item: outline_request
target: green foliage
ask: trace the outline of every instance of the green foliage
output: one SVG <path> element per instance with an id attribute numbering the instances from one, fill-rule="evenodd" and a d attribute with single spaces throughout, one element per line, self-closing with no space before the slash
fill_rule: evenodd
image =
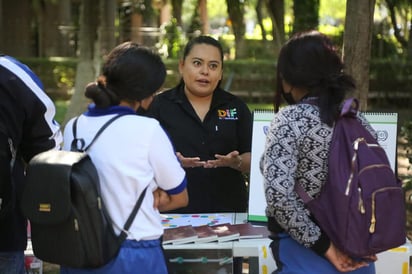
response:
<path id="1" fill-rule="evenodd" d="M 159 52 L 168 58 L 179 58 L 180 53 L 184 45 L 185 41 L 182 30 L 179 27 L 175 18 L 172 18 L 169 22 L 165 24 L 161 27 L 161 31 L 162 35 L 160 41 L 157 45 Z"/>
<path id="2" fill-rule="evenodd" d="M 271 103 L 276 85 L 276 56 L 269 56 L 270 51 L 265 49 L 262 44 L 251 46 L 255 58 L 249 59 L 226 60 L 224 64 L 224 71 L 222 83 L 222 87 L 229 86 L 230 90 L 245 95 L 245 98 L 251 98 L 260 102 L 267 102 Z M 370 90 L 369 94 L 375 95 L 367 104 L 373 107 L 386 108 L 393 106 L 406 108 L 410 108 L 410 98 L 412 98 L 412 62 L 408 62 L 404 60 L 382 59 L 371 61 L 370 72 Z M 52 59 L 26 59 L 22 61 L 29 65 L 41 79 L 45 87 L 47 93 L 55 100 L 68 100 L 71 96 L 70 92 L 73 90 L 74 84 L 77 59 L 54 58 Z M 167 76 L 163 88 L 170 88 L 176 85 L 180 80 L 180 76 L 178 72 L 178 58 L 169 58 L 164 60 L 167 68 Z M 229 39 L 225 39 L 223 45 L 225 54 L 228 54 L 230 46 L 233 41 Z M 406 121 L 412 119 L 402 116 Z"/>
<path id="3" fill-rule="evenodd" d="M 266 41 L 259 39 L 245 39 L 244 41 L 245 45 L 245 49 L 244 49 L 246 53 L 245 55 L 246 57 L 247 55 L 248 59 L 256 60 L 267 60 L 276 61 L 277 57 L 275 43 L 274 43 L 270 41 Z"/>
<path id="4" fill-rule="evenodd" d="M 405 192 L 406 205 L 407 215 L 407 229 L 410 231 L 412 228 L 412 177 L 411 175 L 407 175 L 403 180 L 403 188 Z M 406 150 L 406 157 L 408 158 L 409 162 L 408 170 L 412 169 L 412 120 L 408 120 L 401 128 L 401 133 L 400 131 L 401 136 L 405 138 L 406 142 L 405 146 Z"/>
<path id="5" fill-rule="evenodd" d="M 70 101 L 71 100 L 55 100 L 54 103 L 55 103 L 56 111 L 55 120 L 61 124 L 62 123 L 63 123 Z"/>
<path id="6" fill-rule="evenodd" d="M 208 17 L 212 20 L 214 20 L 214 18 L 227 18 L 227 9 L 225 8 L 221 8 L 226 6 L 226 0 L 209 0 L 207 1 Z"/>
<path id="7" fill-rule="evenodd" d="M 53 69 L 53 73 L 56 84 L 59 88 L 65 89 L 69 89 L 74 86 L 75 70 L 74 68 L 65 66 L 63 65 L 56 65 Z"/>
<path id="8" fill-rule="evenodd" d="M 305 1 L 294 1 L 293 10 L 294 13 L 293 30 L 294 33 L 311 29 L 316 29 L 319 24 L 319 10 L 320 0 L 307 0 Z"/>
<path id="9" fill-rule="evenodd" d="M 190 24 L 188 28 L 187 32 L 189 36 L 194 34 L 196 33 L 200 33 L 202 28 L 202 23 L 199 12 L 197 7 L 196 7 L 193 12 L 191 19 Z"/>
<path id="10" fill-rule="evenodd" d="M 412 120 L 406 122 L 405 123 L 401 128 L 401 135 L 406 141 L 406 157 L 408 158 L 409 162 L 410 166 L 409 164 L 408 170 L 410 170 L 412 167 Z M 406 186 L 404 187 L 409 187 L 409 189 L 412 189 L 412 176 L 409 176 L 409 178 L 406 178 Z"/>
<path id="11" fill-rule="evenodd" d="M 400 92 L 406 92 L 411 94 L 411 87 L 412 63 L 404 60 L 389 59 L 385 58 L 386 59 L 375 59 L 371 60 L 370 67 L 370 91 L 379 91 L 383 93 L 384 97 L 391 98 L 393 93 Z M 406 100 L 405 103 L 409 103 Z"/>
<path id="12" fill-rule="evenodd" d="M 195 9 L 197 5 L 198 0 L 181 0 L 183 1 L 182 8 L 182 13 L 183 29 L 186 31 L 192 20 L 193 12 Z"/>
<path id="13" fill-rule="evenodd" d="M 343 37 L 344 27 L 343 25 L 337 25 L 337 26 L 326 24 L 322 24 L 320 25 L 319 26 L 319 31 L 329 36 L 330 37 Z M 340 45 L 339 43 L 338 45 Z"/>
<path id="14" fill-rule="evenodd" d="M 77 62 L 77 59 L 71 58 L 56 58 L 28 58 L 26 59 L 22 58 L 21 61 L 27 65 L 38 75 L 42 82 L 49 96 L 50 96 L 54 99 L 59 98 L 69 99 L 71 94 L 69 94 L 70 89 L 74 86 L 75 75 Z"/>
<path id="15" fill-rule="evenodd" d="M 338 27 L 339 24 L 343 25 L 344 20 L 346 15 L 346 1 L 338 0 L 330 0 L 324 1 L 320 1 L 319 14 L 319 16 L 322 22 L 328 21 L 333 25 Z M 333 20 L 333 22 L 330 22 L 330 20 Z"/>
<path id="16" fill-rule="evenodd" d="M 401 47 L 394 37 L 390 37 L 382 35 L 383 34 L 377 34 L 372 36 L 372 40 L 371 57 L 374 58 L 395 58 L 399 59 L 402 55 L 402 51 Z"/>

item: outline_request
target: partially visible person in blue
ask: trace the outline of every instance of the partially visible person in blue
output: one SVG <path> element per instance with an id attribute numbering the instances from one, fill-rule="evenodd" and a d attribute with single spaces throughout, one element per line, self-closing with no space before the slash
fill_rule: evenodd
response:
<path id="1" fill-rule="evenodd" d="M 102 196 L 112 221 L 115 232 L 119 234 L 142 191 L 148 186 L 148 191 L 122 245 L 118 255 L 104 266 L 93 269 L 77 269 L 61 266 L 61 274 L 110 274 L 114 273 L 131 274 L 168 274 L 161 241 L 163 230 L 159 210 L 164 211 L 186 206 L 188 202 L 186 186 L 186 175 L 175 154 L 171 142 L 159 123 L 155 119 L 137 115 L 136 111 L 141 105 L 142 101 L 152 96 L 163 84 L 166 74 L 166 69 L 159 55 L 144 47 L 131 42 L 125 42 L 114 48 L 109 54 L 103 66 L 101 78 L 95 83 L 90 84 L 86 87 L 85 96 L 93 100 L 87 112 L 80 115 L 77 121 L 77 134 L 83 138 L 85 145 L 89 143 L 103 124 L 118 114 L 130 114 L 121 117 L 109 126 L 99 137 L 88 152 L 98 171 Z M 74 118 L 67 123 L 64 133 L 64 149 L 69 150 L 73 139 L 72 125 Z"/>
<path id="2" fill-rule="evenodd" d="M 268 219 L 268 228 L 272 234 L 271 248 L 278 268 L 275 273 L 284 274 L 337 274 L 343 272 L 355 274 L 375 274 L 374 262 L 377 256 L 359 259 L 352 258 L 336 248 L 314 219 L 294 189 L 295 182 L 299 182 L 313 198 L 319 194 L 328 176 L 328 153 L 332 135 L 334 122 L 338 117 L 341 105 L 347 94 L 355 89 L 355 83 L 352 77 L 343 71 L 344 66 L 336 48 L 328 37 L 316 31 L 297 33 L 285 43 L 280 52 L 277 65 L 277 74 L 278 84 L 275 107 L 277 112 L 272 122 L 267 136 L 265 148 L 260 164 L 264 180 L 264 191 L 267 203 L 266 212 Z M 359 118 L 368 130 L 373 131 L 363 116 L 359 114 Z M 288 105 L 279 110 L 282 95 Z"/>
<path id="3" fill-rule="evenodd" d="M 184 49 L 183 56 L 179 63 L 179 71 L 182 77 L 181 81 L 176 87 L 156 95 L 146 114 L 157 119 L 169 135 L 182 166 L 186 169 L 188 181 L 189 205 L 176 211 L 183 213 L 247 212 L 247 187 L 243 173 L 250 172 L 250 160 L 252 129 L 252 118 L 251 113 L 246 104 L 239 98 L 222 89 L 220 85 L 223 75 L 223 65 L 224 59 L 222 47 L 218 41 L 209 36 L 198 36 L 189 41 Z"/>
<path id="4" fill-rule="evenodd" d="M 54 120 L 55 112 L 55 107 L 52 101 L 46 94 L 40 80 L 29 67 L 8 55 L 0 55 L 0 154 L 7 155 L 11 154 L 11 146 L 18 153 L 12 169 L 10 173 L 10 161 L 5 157 L 1 156 L 0 171 L 1 184 L 5 184 L 9 179 L 13 180 L 13 190 L 10 194 L 5 188 L 0 194 L 3 208 L 11 209 L 1 213 L 0 221 L 0 274 L 21 274 L 26 273 L 24 266 L 24 253 L 27 243 L 27 221 L 23 216 L 19 206 L 21 193 L 24 181 L 24 165 L 35 155 L 46 150 L 60 148 L 62 137 L 59 124 Z M 4 204 L 7 201 L 13 201 L 10 203 Z M 12 144 L 8 141 L 12 140 Z"/>

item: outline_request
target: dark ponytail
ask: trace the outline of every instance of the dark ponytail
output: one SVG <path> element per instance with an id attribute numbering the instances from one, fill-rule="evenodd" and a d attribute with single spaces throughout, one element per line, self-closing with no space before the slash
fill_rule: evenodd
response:
<path id="1" fill-rule="evenodd" d="M 162 85 L 166 76 L 166 68 L 160 56 L 152 50 L 148 48 L 132 42 L 124 42 L 113 49 L 109 54 L 102 68 L 102 75 L 96 83 L 91 83 L 86 87 L 85 96 L 93 100 L 97 108 L 105 108 L 111 106 L 118 105 L 121 100 L 131 102 L 140 101 L 153 95 Z"/>
<path id="2" fill-rule="evenodd" d="M 97 108 L 105 108 L 111 106 L 117 105 L 121 102 L 120 101 L 117 95 L 105 87 L 104 81 L 100 79 L 96 82 L 93 82 L 88 84 L 86 87 L 85 92 L 85 96 L 90 99 L 94 102 Z"/>
<path id="3" fill-rule="evenodd" d="M 343 73 L 335 75 L 331 75 L 327 78 L 322 81 L 319 90 L 318 99 L 318 103 L 320 111 L 320 115 L 321 121 L 331 126 L 333 125 L 334 121 L 338 118 L 340 111 L 342 101 L 344 100 L 347 94 L 355 89 L 355 83 L 354 79 L 350 76 Z"/>

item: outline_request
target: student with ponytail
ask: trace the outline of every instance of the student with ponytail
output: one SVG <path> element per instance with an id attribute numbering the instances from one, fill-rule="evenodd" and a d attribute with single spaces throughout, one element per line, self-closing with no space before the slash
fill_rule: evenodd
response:
<path id="1" fill-rule="evenodd" d="M 154 119 L 137 115 L 136 111 L 143 100 L 153 95 L 164 82 L 166 70 L 161 58 L 150 50 L 131 42 L 125 42 L 112 50 L 103 67 L 103 73 L 97 82 L 86 86 L 85 96 L 93 100 L 86 112 L 79 116 L 77 123 L 77 136 L 82 137 L 87 146 L 102 125 L 116 115 L 127 114 L 114 121 L 99 137 L 88 152 L 97 168 L 103 200 L 113 223 L 114 230 L 119 234 L 141 193 L 148 185 L 148 189 L 140 208 L 127 234 L 127 238 L 121 246 L 118 256 L 101 268 L 93 269 L 75 269 L 62 266 L 61 273 L 105 274 L 114 273 L 144 274 L 149 273 L 164 274 L 168 273 L 161 241 L 163 230 L 159 210 L 170 210 L 186 206 L 188 202 L 185 173 L 174 152 L 171 142 L 158 122 Z M 65 126 L 64 139 L 64 149 L 69 150 L 73 139 L 72 120 Z"/>

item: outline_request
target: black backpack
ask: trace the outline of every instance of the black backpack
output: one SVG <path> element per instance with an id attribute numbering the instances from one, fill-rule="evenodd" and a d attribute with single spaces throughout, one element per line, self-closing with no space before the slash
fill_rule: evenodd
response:
<path id="1" fill-rule="evenodd" d="M 73 124 L 73 131 L 74 139 L 72 145 L 72 151 L 50 150 L 37 155 L 30 161 L 27 171 L 26 182 L 22 199 L 22 211 L 31 223 L 31 237 L 34 255 L 44 261 L 75 268 L 92 268 L 104 265 L 116 256 L 122 243 L 127 237 L 126 233 L 133 221 L 143 200 L 147 187 L 142 192 L 120 235 L 116 235 L 113 229 L 112 222 L 101 197 L 98 173 L 91 159 L 86 152 L 103 131 L 116 119 L 123 115 L 121 114 L 114 117 L 105 124 L 101 128 L 88 146 L 83 149 L 77 149 L 76 144 L 84 144 L 84 140 L 76 138 L 76 130 L 77 118 Z"/>
<path id="2" fill-rule="evenodd" d="M 12 211 L 15 205 L 15 193 L 12 174 L 14 168 L 14 164 L 16 160 L 17 151 L 10 135 L 5 124 L 0 120 L 0 184 L 0 219 L 3 219 L 9 215 Z"/>

